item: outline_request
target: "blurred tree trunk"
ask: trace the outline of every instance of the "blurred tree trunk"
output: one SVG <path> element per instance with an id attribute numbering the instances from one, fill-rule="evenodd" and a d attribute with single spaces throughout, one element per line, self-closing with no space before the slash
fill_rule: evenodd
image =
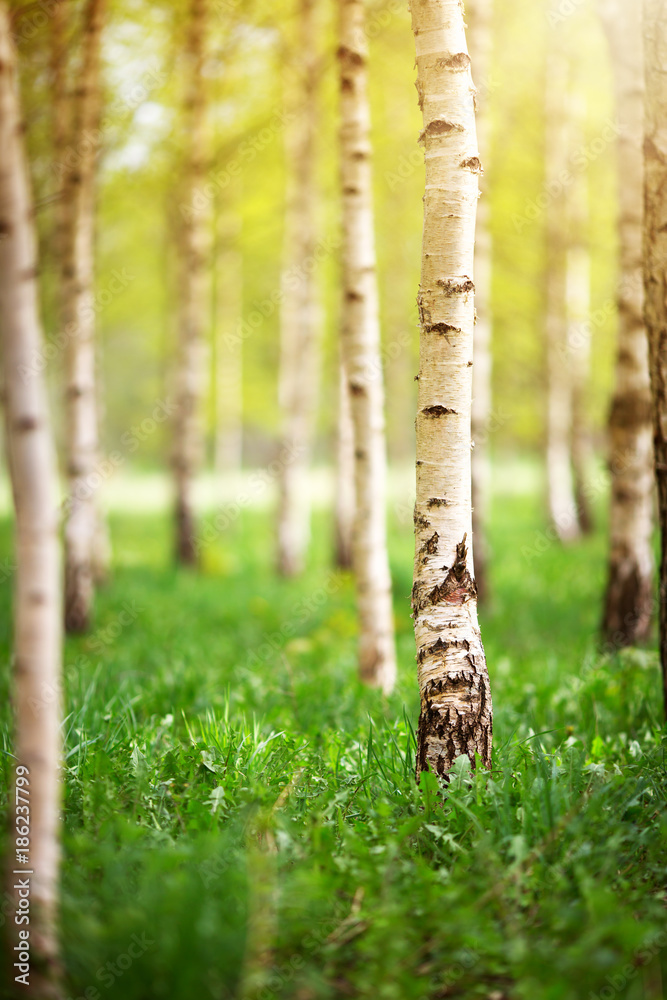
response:
<path id="1" fill-rule="evenodd" d="M 663 0 L 645 0 L 644 14 L 645 96 L 645 191 L 644 252 L 645 316 L 648 337 L 654 425 L 654 449 L 661 537 L 660 590 L 660 652 L 663 674 L 663 694 L 667 714 L 667 271 L 665 265 L 667 258 L 667 89 L 664 82 L 667 77 L 667 23 Z"/>
<path id="2" fill-rule="evenodd" d="M 574 490 L 571 447 L 572 433 L 572 394 L 571 361 L 568 356 L 566 317 L 566 232 L 567 189 L 562 180 L 569 167 L 568 88 L 568 61 L 552 27 L 546 66 L 545 111 L 545 189 L 549 194 L 546 221 L 546 313 L 545 320 L 547 375 L 547 440 L 546 444 L 548 505 L 551 521 L 561 541 L 571 541 L 580 534 Z"/>
<path id="3" fill-rule="evenodd" d="M 314 0 L 298 0 L 298 43 L 293 59 L 296 75 L 294 91 L 291 96 L 295 107 L 295 117 L 286 130 L 286 144 L 288 177 L 280 323 L 281 339 L 279 390 L 283 425 L 279 480 L 278 545 L 278 572 L 287 577 L 302 571 L 310 533 L 309 522 L 308 476 L 313 438 L 319 355 L 317 306 L 313 265 L 316 246 L 315 223 L 315 139 L 317 123 L 316 8 Z"/>
<path id="4" fill-rule="evenodd" d="M 421 284 L 418 298 L 421 331 L 417 435 L 417 486 L 415 512 L 415 566 L 412 596 L 421 700 L 418 740 L 417 774 L 427 768 L 443 775 L 458 755 L 479 756 L 485 766 L 491 765 L 492 707 L 486 662 L 477 617 L 477 600 L 471 544 L 471 410 L 474 311 L 473 256 L 480 162 L 477 151 L 473 94 L 462 9 L 450 0 L 412 3 L 412 22 L 416 45 L 419 102 L 423 113 L 426 178 Z"/>
<path id="5" fill-rule="evenodd" d="M 491 473 L 489 449 L 489 431 L 492 409 L 492 321 L 491 310 L 492 242 L 490 228 L 490 209 L 487 179 L 480 179 L 482 196 L 478 204 L 477 213 L 474 267 L 476 320 L 474 330 L 473 358 L 472 425 L 473 448 L 472 455 L 472 479 L 473 533 L 475 556 L 475 578 L 479 600 L 483 601 L 488 595 L 488 576 L 487 571 L 488 551 L 487 526 L 491 484 Z M 473 0 L 466 4 L 469 44 L 473 75 L 477 90 L 477 111 L 476 120 L 478 141 L 483 167 L 487 172 L 491 143 L 489 103 L 492 45 L 492 0 Z"/>
<path id="6" fill-rule="evenodd" d="M 620 247 L 618 297 L 619 320 L 614 392 L 609 419 L 611 485 L 610 514 L 610 546 L 607 587 L 602 625 L 604 636 L 615 645 L 628 645 L 647 638 L 651 628 L 654 564 L 651 540 L 653 516 L 653 435 L 647 337 L 643 317 L 644 301 L 642 250 L 643 226 L 643 135 L 644 109 L 643 46 L 640 20 L 630 0 L 602 0 L 601 11 L 610 47 L 618 119 L 624 124 L 618 138 L 619 243 Z"/>
<path id="7" fill-rule="evenodd" d="M 93 559 L 98 515 L 93 478 L 99 455 L 96 377 L 94 277 L 95 191 L 96 160 L 99 147 L 100 73 L 100 45 L 106 0 L 88 0 L 85 8 L 82 45 L 82 63 L 78 83 L 72 99 L 72 125 L 67 160 L 74 159 L 74 165 L 68 167 L 65 175 L 62 242 L 62 329 L 66 336 L 66 461 L 68 481 L 68 495 L 65 528 L 65 620 L 67 631 L 78 632 L 89 628 L 94 596 L 94 574 Z"/>
<path id="8" fill-rule="evenodd" d="M 590 257 L 588 229 L 588 170 L 574 170 L 567 192 L 567 215 L 566 290 L 567 349 L 572 390 L 572 440 L 571 445 L 576 515 L 579 528 L 585 535 L 592 531 L 593 523 L 586 483 L 592 456 L 592 447 L 587 409 L 589 394 L 590 358 Z M 569 102 L 569 153 L 573 153 L 584 146 L 583 120 L 585 107 L 580 95 L 583 91 L 583 82 L 575 81 L 581 85 L 576 86 Z"/>
<path id="9" fill-rule="evenodd" d="M 189 0 L 189 18 L 185 51 L 187 75 L 182 120 L 184 151 L 181 180 L 178 190 L 181 217 L 177 242 L 178 266 L 178 339 L 174 381 L 175 409 L 172 460 L 175 485 L 175 557 L 180 564 L 193 565 L 197 562 L 196 529 L 193 494 L 195 478 L 203 460 L 204 440 L 202 405 L 206 382 L 206 291 L 207 201 L 201 191 L 205 176 L 205 133 L 206 99 L 203 70 L 208 0 Z"/>
<path id="10" fill-rule="evenodd" d="M 216 471 L 221 474 L 240 473 L 242 466 L 243 433 L 242 418 L 243 405 L 242 392 L 243 359 L 242 346 L 233 335 L 242 317 L 243 283 L 243 260 L 238 245 L 241 227 L 239 217 L 230 210 L 220 215 L 216 237 L 217 247 L 214 263 L 213 285 L 214 293 L 214 346 L 215 354 L 214 377 L 215 381 L 214 432 L 214 463 Z"/>
<path id="11" fill-rule="evenodd" d="M 367 90 L 367 51 L 363 0 L 339 0 L 339 49 L 341 109 L 340 145 L 343 231 L 341 340 L 354 434 L 355 506 L 353 538 L 353 557 L 360 625 L 359 650 L 360 679 L 389 693 L 395 685 L 396 663 L 391 582 L 387 544 L 386 513 L 386 457 L 383 372 L 380 350 L 380 330 L 372 192 L 370 113 Z"/>
<path id="12" fill-rule="evenodd" d="M 342 361 L 339 366 L 339 393 L 337 417 L 337 450 L 335 512 L 335 560 L 338 567 L 349 570 L 352 566 L 352 540 L 355 511 L 354 460 L 354 427 L 352 421 L 349 387 L 344 365 Z"/>
<path id="13" fill-rule="evenodd" d="M 10 871 L 30 870 L 30 974 L 25 996 L 43 998 L 60 997 L 57 928 L 57 889 L 59 864 L 60 752 L 60 683 L 62 639 L 62 604 L 57 471 L 43 375 L 32 367 L 44 348 L 38 312 L 36 243 L 32 225 L 34 214 L 22 144 L 23 129 L 17 99 L 17 72 L 7 7 L 0 3 L 0 305 L 0 353 L 3 365 L 7 455 L 16 515 L 16 562 L 14 620 L 15 767 L 30 814 L 29 846 L 25 847 L 25 863 L 14 852 L 22 847 L 23 815 L 13 814 L 12 830 L 17 830 L 17 840 L 7 844 Z M 8 892 L 18 908 L 17 874 L 9 874 Z M 12 918 L 10 935 L 12 947 L 18 943 L 18 929 Z"/>

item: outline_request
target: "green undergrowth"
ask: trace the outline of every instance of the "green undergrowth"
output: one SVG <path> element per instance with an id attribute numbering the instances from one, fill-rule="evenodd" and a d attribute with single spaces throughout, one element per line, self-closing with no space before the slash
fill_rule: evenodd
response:
<path id="1" fill-rule="evenodd" d="M 412 539 L 408 520 L 392 523 L 392 556 L 400 668 L 398 690 L 389 700 L 360 686 L 355 675 L 355 612 L 352 580 L 331 568 L 329 518 L 316 516 L 310 567 L 299 581 L 278 581 L 272 573 L 273 524 L 267 514 L 248 511 L 205 548 L 201 575 L 171 567 L 168 520 L 161 515 L 121 516 L 113 520 L 116 566 L 111 584 L 100 594 L 92 634 L 68 641 L 65 674 L 65 796 L 62 938 L 69 997 L 102 1000 L 367 997 L 408 1000 L 445 997 L 536 1000 L 587 1000 L 592 997 L 662 998 L 667 976 L 665 744 L 655 648 L 598 653 L 596 635 L 604 577 L 604 531 L 565 550 L 544 536 L 536 502 L 520 497 L 496 502 L 492 535 L 492 601 L 481 615 L 495 706 L 494 760 L 491 774 L 459 760 L 445 795 L 431 775 L 414 782 L 414 735 L 419 705 L 410 607 Z M 0 584 L 1 714 L 4 778 L 10 777 L 8 700 L 10 579 Z M 2 525 L 2 556 L 10 552 L 10 528 Z"/>

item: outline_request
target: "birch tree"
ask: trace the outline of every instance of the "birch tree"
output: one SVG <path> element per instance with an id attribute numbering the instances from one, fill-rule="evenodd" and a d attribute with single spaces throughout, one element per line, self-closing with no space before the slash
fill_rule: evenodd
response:
<path id="1" fill-rule="evenodd" d="M 647 336 L 644 321 L 644 294 L 642 266 L 643 215 L 644 210 L 643 177 L 644 85 L 642 28 L 634 5 L 628 0 L 601 0 L 600 9 L 609 44 L 618 119 L 622 123 L 617 148 L 619 209 L 618 214 L 619 255 L 618 274 L 618 335 L 615 371 L 615 386 L 609 420 L 611 485 L 610 512 L 610 543 L 607 584 L 602 624 L 605 636 L 616 645 L 632 644 L 649 637 L 653 589 L 652 514 L 654 488 L 651 405 Z"/>
<path id="2" fill-rule="evenodd" d="M 30 919 L 30 968 L 27 996 L 58 997 L 57 888 L 59 862 L 60 750 L 60 682 L 62 634 L 62 607 L 57 472 L 43 376 L 31 367 L 43 344 L 38 308 L 36 239 L 31 225 L 34 213 L 22 143 L 23 129 L 18 104 L 17 70 L 7 5 L 0 4 L 0 292 L 0 354 L 3 368 L 7 451 L 16 518 L 16 570 L 14 592 L 14 647 L 15 771 L 24 800 L 29 802 L 29 847 Z M 18 876 L 10 873 L 9 892 L 18 909 Z M 24 829 L 24 808 L 15 814 L 12 829 Z M 11 869 L 22 869 L 11 842 Z"/>
<path id="3" fill-rule="evenodd" d="M 218 212 L 214 269 L 212 280 L 213 306 L 213 338 L 215 362 L 213 368 L 215 382 L 214 395 L 214 466 L 219 473 L 240 473 L 242 466 L 243 437 L 242 428 L 243 400 L 242 395 L 243 360 L 242 346 L 232 334 L 242 317 L 243 279 L 243 260 L 238 244 L 241 228 L 239 216 L 231 210 Z"/>
<path id="4" fill-rule="evenodd" d="M 561 541 L 571 541 L 579 535 L 571 456 L 572 416 L 572 382 L 567 350 L 566 305 L 567 189 L 562 180 L 569 168 L 569 138 L 567 97 L 569 84 L 568 60 L 557 34 L 558 29 L 552 29 L 546 67 L 545 108 L 545 189 L 550 192 L 546 221 L 546 261 L 545 322 L 547 376 L 547 490 L 550 519 Z"/>
<path id="5" fill-rule="evenodd" d="M 288 176 L 281 297 L 280 328 L 281 343 L 279 381 L 279 399 L 282 415 L 282 444 L 279 479 L 278 544 L 278 572 L 291 577 L 302 570 L 309 538 L 308 474 L 312 444 L 319 357 L 317 301 L 313 269 L 316 244 L 315 213 L 316 198 L 315 177 L 315 139 L 317 123 L 316 8 L 314 0 L 297 0 L 298 38 L 292 61 L 295 77 L 290 99 L 297 111 L 285 132 Z"/>
<path id="6" fill-rule="evenodd" d="M 206 106 L 203 73 L 205 38 L 208 7 L 207 0 L 190 0 L 185 56 L 187 77 L 182 120 L 182 132 L 185 148 L 179 192 L 180 214 L 177 248 L 178 256 L 178 340 L 174 378 L 175 409 L 172 460 L 175 488 L 175 555 L 178 562 L 192 566 L 197 560 L 196 531 L 193 492 L 196 474 L 203 460 L 204 444 L 202 405 L 206 382 L 206 286 L 207 200 L 200 192 L 205 172 L 205 128 Z"/>
<path id="7" fill-rule="evenodd" d="M 667 91 L 665 87 L 667 72 L 667 19 L 664 0 L 645 0 L 644 14 L 645 92 L 645 121 L 644 254 L 645 318 L 649 347 L 649 357 L 653 410 L 655 471 L 658 489 L 658 507 L 661 537 L 660 588 L 660 653 L 663 675 L 663 694 L 667 713 L 667 272 L 664 265 L 667 260 Z"/>
<path id="8" fill-rule="evenodd" d="M 395 684 L 396 665 L 391 584 L 386 532 L 386 457 L 383 378 L 380 351 L 380 330 L 373 214 L 369 105 L 367 91 L 367 45 L 365 33 L 363 0 L 339 0 L 339 52 L 341 115 L 340 138 L 343 234 L 342 249 L 342 309 L 341 338 L 354 432 L 355 503 L 353 539 L 353 559 L 359 615 L 359 668 L 361 680 L 390 692 Z"/>
<path id="9" fill-rule="evenodd" d="M 471 411 L 474 309 L 473 265 L 475 220 L 480 169 L 475 128 L 474 96 L 460 0 L 413 0 L 411 7 L 417 59 L 417 87 L 423 118 L 422 142 L 424 146 L 426 173 L 422 267 L 418 301 L 420 317 L 420 364 L 418 384 L 414 586 L 412 596 L 421 700 L 416 773 L 429 769 L 444 775 L 456 757 L 465 753 L 474 762 L 476 753 L 487 767 L 491 761 L 492 707 L 486 660 L 477 618 L 477 598 L 472 551 L 471 472 Z"/>
<path id="10" fill-rule="evenodd" d="M 336 454 L 335 528 L 335 553 L 336 565 L 343 569 L 350 569 L 352 565 L 352 543 L 355 511 L 354 458 L 354 427 L 352 421 L 349 386 L 345 366 L 341 359 L 339 367 L 339 388 L 337 417 Z"/>
<path id="11" fill-rule="evenodd" d="M 95 181 L 98 145 L 93 138 L 97 131 L 100 103 L 100 43 L 106 0 L 88 0 L 84 13 L 81 68 L 78 83 L 72 100 L 71 155 L 74 165 L 66 169 L 62 221 L 62 297 L 61 324 L 66 336 L 66 386 L 65 390 L 67 499 L 65 526 L 65 620 L 67 631 L 80 632 L 89 627 L 94 596 L 94 556 L 98 517 L 93 480 L 99 449 L 96 374 L 94 287 Z"/>
<path id="12" fill-rule="evenodd" d="M 487 527 L 491 474 L 489 450 L 489 427 L 492 409 L 492 363 L 491 342 L 492 328 L 491 305 L 492 243 L 490 228 L 490 210 L 486 179 L 479 178 L 482 192 L 477 211 L 474 270 L 475 268 L 475 308 L 472 419 L 473 448 L 472 455 L 472 481 L 473 533 L 475 549 L 475 576 L 479 599 L 483 600 L 488 590 L 487 569 Z M 489 103 L 492 45 L 492 0 L 473 0 L 466 5 L 469 45 L 474 76 L 477 83 L 477 110 L 476 121 L 478 142 L 487 175 L 491 140 Z"/>

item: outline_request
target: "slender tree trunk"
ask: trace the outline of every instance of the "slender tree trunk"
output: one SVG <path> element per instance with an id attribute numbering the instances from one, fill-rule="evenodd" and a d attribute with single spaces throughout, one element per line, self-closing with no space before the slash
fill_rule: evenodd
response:
<path id="1" fill-rule="evenodd" d="M 299 40 L 294 59 L 297 77 L 293 98 L 298 113 L 286 131 L 287 163 L 289 174 L 286 212 L 281 311 L 281 347 L 279 389 L 283 425 L 279 483 L 278 544 L 278 571 L 285 576 L 295 575 L 302 570 L 309 538 L 309 522 L 308 475 L 313 437 L 319 354 L 317 309 L 313 264 L 316 245 L 315 228 L 315 137 L 317 124 L 316 81 L 316 8 L 314 0 L 298 0 Z"/>
<path id="2" fill-rule="evenodd" d="M 56 465 L 43 376 L 32 367 L 43 346 L 38 310 L 36 242 L 32 226 L 33 210 L 22 143 L 23 130 L 17 100 L 17 74 L 7 6 L 2 2 L 0 9 L 0 349 L 3 364 L 7 449 L 16 515 L 16 553 L 14 650 L 15 766 L 23 801 L 29 802 L 29 845 L 24 848 L 20 833 L 25 823 L 23 810 L 14 814 L 12 826 L 18 837 L 9 841 L 9 893 L 18 909 L 18 877 L 13 871 L 29 870 L 30 912 L 30 972 L 26 996 L 43 998 L 60 997 L 57 928 L 57 889 L 59 864 L 60 750 L 60 685 L 62 630 L 61 564 L 58 531 L 58 494 Z M 19 927 L 10 919 L 15 945 Z M 25 861 L 15 852 L 21 848 Z"/>
<path id="3" fill-rule="evenodd" d="M 345 369 L 347 375 L 354 432 L 355 499 L 353 556 L 360 624 L 359 663 L 360 679 L 389 693 L 395 685 L 396 663 L 391 585 L 386 531 L 386 458 L 383 373 L 380 351 L 380 330 L 373 211 L 369 105 L 367 91 L 367 43 L 365 34 L 363 0 L 339 0 L 339 52 L 341 104 L 341 173 L 343 229 L 342 255 L 343 289 L 341 339 Z"/>
<path id="4" fill-rule="evenodd" d="M 181 214 L 178 244 L 179 260 L 179 324 L 175 379 L 175 400 L 176 406 L 172 460 L 175 482 L 175 554 L 178 562 L 192 566 L 197 560 L 196 529 L 193 495 L 195 476 L 203 461 L 204 445 L 202 410 L 206 373 L 206 254 L 207 234 L 206 199 L 197 196 L 205 175 L 205 120 L 206 108 L 203 69 L 208 0 L 190 0 L 188 33 L 186 45 L 187 78 L 182 130 L 187 145 L 179 194 Z"/>
<path id="5" fill-rule="evenodd" d="M 88 0 L 84 14 L 83 53 L 79 82 L 73 98 L 73 125 L 71 133 L 77 163 L 66 175 L 62 267 L 62 328 L 66 336 L 66 451 L 68 495 L 65 529 L 65 621 L 68 631 L 79 632 L 89 628 L 94 596 L 93 557 L 97 515 L 93 476 L 98 458 L 98 421 L 96 391 L 95 314 L 93 307 L 96 145 L 90 138 L 95 132 L 98 123 L 100 100 L 100 43 L 106 0 Z"/>
<path id="6" fill-rule="evenodd" d="M 219 219 L 217 238 L 218 248 L 213 279 L 214 297 L 214 337 L 215 359 L 214 373 L 215 383 L 214 432 L 215 468 L 221 474 L 240 473 L 242 465 L 242 413 L 243 409 L 242 390 L 243 358 L 241 344 L 236 344 L 232 335 L 242 316 L 243 261 L 238 245 L 240 222 L 239 217 L 228 212 Z"/>
<path id="7" fill-rule="evenodd" d="M 566 289 L 567 351 L 572 389 L 572 432 L 571 449 L 576 515 L 580 532 L 588 534 L 594 528 L 586 484 L 592 453 L 587 407 L 589 392 L 590 360 L 590 255 L 588 231 L 588 171 L 575 170 L 567 191 L 567 216 Z M 582 125 L 584 107 L 578 86 L 570 98 L 569 131 L 570 135 L 568 150 L 571 154 L 585 144 Z"/>
<path id="8" fill-rule="evenodd" d="M 491 71 L 492 37 L 492 0 L 473 0 L 466 4 L 469 45 L 474 76 L 478 86 L 476 123 L 479 148 L 485 171 L 485 179 L 480 179 L 481 195 L 477 210 L 474 269 L 475 273 L 475 309 L 472 420 L 473 449 L 472 454 L 472 479 L 473 531 L 475 554 L 475 577 L 479 600 L 483 601 L 488 595 L 487 557 L 488 553 L 487 526 L 491 484 L 491 473 L 489 449 L 489 429 L 492 410 L 492 355 L 491 351 L 492 323 L 491 309 L 492 241 L 490 229 L 490 207 L 488 197 L 488 168 L 491 140 L 488 90 Z"/>
<path id="9" fill-rule="evenodd" d="M 350 569 L 352 565 L 352 544 L 355 510 L 355 496 L 354 473 L 355 468 L 354 447 L 354 426 L 352 420 L 349 386 L 344 364 L 341 360 L 339 368 L 339 392 L 337 422 L 337 458 L 335 508 L 335 553 L 336 565 L 343 569 Z"/>
<path id="10" fill-rule="evenodd" d="M 664 82 L 667 77 L 667 13 L 664 0 L 644 0 L 645 106 L 644 271 L 645 293 L 645 318 L 648 337 L 654 429 L 654 450 L 661 535 L 660 588 L 660 652 L 663 675 L 663 695 L 667 714 L 667 271 L 665 265 L 667 261 L 667 89 Z"/>
<path id="11" fill-rule="evenodd" d="M 578 537 L 579 531 L 572 471 L 571 441 L 572 431 L 572 383 L 567 347 L 566 308 L 566 188 L 560 178 L 568 169 L 569 135 L 567 110 L 568 74 L 568 60 L 555 37 L 550 40 L 546 69 L 545 110 L 546 137 L 545 160 L 545 189 L 557 193 L 549 198 L 546 223 L 546 314 L 545 319 L 547 378 L 547 485 L 550 518 L 560 540 L 566 542 Z"/>
<path id="12" fill-rule="evenodd" d="M 423 115 L 426 176 L 421 284 L 418 298 L 421 332 L 417 435 L 417 474 L 415 516 L 415 566 L 412 596 L 421 700 L 418 740 L 417 774 L 428 768 L 444 775 L 456 757 L 465 753 L 474 762 L 477 753 L 486 767 L 491 762 L 492 706 L 486 662 L 477 617 L 477 596 L 472 555 L 471 466 L 471 413 L 474 311 L 473 256 L 479 169 L 474 112 L 474 95 L 461 6 L 458 0 L 412 0 L 412 22 L 416 45 L 419 101 Z"/>
<path id="13" fill-rule="evenodd" d="M 618 139 L 619 243 L 620 252 L 618 298 L 619 319 L 614 392 L 609 420 L 611 487 L 608 579 L 602 626 L 604 636 L 615 645 L 629 645 L 648 638 L 651 626 L 654 564 L 651 540 L 653 516 L 653 435 L 647 337 L 644 322 L 644 296 L 642 250 L 643 227 L 643 177 L 644 87 L 641 21 L 629 0 L 602 0 L 601 9 L 611 53 L 618 118 L 623 126 Z"/>

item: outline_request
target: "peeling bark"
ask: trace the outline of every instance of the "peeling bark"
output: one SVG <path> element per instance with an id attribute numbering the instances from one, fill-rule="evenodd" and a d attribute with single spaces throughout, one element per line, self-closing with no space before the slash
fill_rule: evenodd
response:
<path id="1" fill-rule="evenodd" d="M 175 491 L 175 556 L 178 563 L 194 566 L 197 560 L 196 528 L 193 495 L 195 477 L 203 461 L 204 441 L 202 406 L 206 381 L 206 300 L 207 198 L 197 197 L 205 176 L 205 123 L 206 105 L 203 69 L 208 7 L 207 0 L 190 0 L 188 30 L 185 53 L 187 78 L 182 119 L 186 147 L 179 192 L 181 214 L 178 244 L 178 343 L 174 382 L 175 410 L 172 457 Z"/>
<path id="2" fill-rule="evenodd" d="M 661 534 L 660 589 L 660 652 L 663 675 L 663 695 L 667 714 L 667 272 L 665 266 L 667 259 L 667 92 L 664 81 L 667 75 L 667 21 L 665 17 L 664 0 L 644 0 L 645 100 L 644 273 L 645 295 L 645 319 L 649 345 L 649 357 L 653 410 L 655 471 L 658 489 L 658 505 Z"/>
<path id="3" fill-rule="evenodd" d="M 428 768 L 444 776 L 457 756 L 465 753 L 474 765 L 477 753 L 485 766 L 491 766 L 492 712 L 488 674 L 477 617 L 477 597 L 470 540 L 472 528 L 471 491 L 471 415 L 474 308 L 473 263 L 478 176 L 461 165 L 478 155 L 475 124 L 474 91 L 469 68 L 462 10 L 458 0 L 412 0 L 412 24 L 416 42 L 418 89 L 423 114 L 426 175 L 422 269 L 418 302 L 421 320 L 419 390 L 417 420 L 417 492 L 415 510 L 415 556 L 413 606 L 421 704 L 418 739 L 417 774 Z M 457 329 L 453 337 L 432 335 L 435 325 Z M 428 417 L 424 411 L 437 406 L 453 412 Z M 431 127 L 433 123 L 449 122 L 454 128 Z"/>
<path id="4" fill-rule="evenodd" d="M 280 323 L 281 345 L 279 387 L 283 424 L 281 454 L 290 453 L 293 459 L 280 465 L 277 570 L 284 576 L 293 576 L 302 571 L 310 533 L 310 508 L 308 494 L 308 479 L 317 393 L 319 354 L 316 291 L 312 264 L 316 247 L 315 213 L 316 191 L 315 166 L 315 139 L 317 126 L 316 7 L 314 0 L 298 0 L 298 41 L 293 60 L 295 78 L 291 98 L 297 110 L 295 117 L 286 130 L 287 167 L 289 174 L 287 195 Z"/>
<path id="5" fill-rule="evenodd" d="M 22 142 L 23 131 L 17 99 L 17 72 L 7 7 L 0 3 L 0 231 L 6 235 L 0 241 L 0 355 L 3 367 L 7 454 L 16 516 L 16 563 L 14 607 L 14 647 L 15 765 L 29 770 L 30 816 L 30 941 L 31 963 L 30 983 L 24 995 L 47 1000 L 61 998 L 57 926 L 59 857 L 60 761 L 60 692 L 62 636 L 62 604 L 57 471 L 43 375 L 32 371 L 32 359 L 42 351 L 43 341 L 38 311 L 35 234 L 32 227 L 33 209 Z M 17 876 L 9 874 L 8 894 L 18 908 Z M 11 945 L 17 944 L 16 927 L 12 914 L 9 921 Z M 17 867 L 13 854 L 11 868 Z"/>
<path id="6" fill-rule="evenodd" d="M 375 249 L 370 136 L 370 111 L 367 90 L 367 43 L 365 34 L 363 0 L 339 0 L 339 52 L 341 126 L 340 135 L 343 233 L 342 250 L 343 297 L 341 323 L 341 343 L 349 387 L 354 437 L 355 504 L 353 558 L 360 626 L 359 645 L 359 672 L 362 680 L 389 693 L 395 685 L 396 667 L 392 596 L 386 529 L 386 457 L 383 372 L 380 350 L 380 328 Z"/>
<path id="7" fill-rule="evenodd" d="M 77 147 L 77 164 L 66 172 L 62 221 L 62 295 L 61 324 L 66 336 L 66 376 L 65 399 L 66 429 L 66 468 L 68 480 L 68 503 L 64 534 L 65 544 L 65 622 L 68 632 L 80 632 L 89 628 L 94 597 L 94 552 L 98 513 L 92 479 L 99 455 L 96 373 L 94 283 L 95 182 L 97 153 L 94 143 L 80 138 L 94 133 L 98 122 L 100 106 L 100 45 L 107 0 L 88 0 L 85 10 L 82 45 L 82 64 L 79 81 L 72 98 L 72 125 L 70 137 Z"/>
<path id="8" fill-rule="evenodd" d="M 618 287 L 618 341 L 615 372 L 615 385 L 609 420 L 611 488 L 610 509 L 610 543 L 607 586 L 602 625 L 603 635 L 615 645 L 630 645 L 646 639 L 650 634 L 652 615 L 654 563 L 652 545 L 654 475 L 653 470 L 653 434 L 647 336 L 643 317 L 644 301 L 642 250 L 643 226 L 643 157 L 644 109 L 643 44 L 640 19 L 628 0 L 602 0 L 601 12 L 611 52 L 617 115 L 623 126 L 618 138 L 619 241 L 620 247 Z"/>

